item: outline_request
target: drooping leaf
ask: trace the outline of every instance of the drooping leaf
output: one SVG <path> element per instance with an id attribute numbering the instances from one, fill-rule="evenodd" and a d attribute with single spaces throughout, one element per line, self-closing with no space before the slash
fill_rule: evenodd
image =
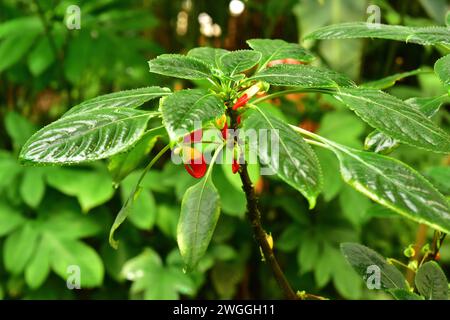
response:
<path id="1" fill-rule="evenodd" d="M 220 116 L 224 113 L 225 107 L 223 101 L 214 94 L 202 89 L 189 89 L 176 92 L 169 96 L 161 99 L 160 110 L 162 112 L 163 122 L 172 141 L 174 141 L 195 129 L 199 129 L 203 124 Z"/>
<path id="2" fill-rule="evenodd" d="M 354 86 L 354 83 L 344 75 L 338 73 L 328 69 L 315 67 L 307 65 L 279 64 L 263 70 L 252 76 L 251 79 L 265 81 L 272 85 L 287 86 L 297 86 L 307 88 L 334 88 L 340 86 Z"/>
<path id="3" fill-rule="evenodd" d="M 231 76 L 249 69 L 256 65 L 261 59 L 261 53 L 251 50 L 236 50 L 238 51 L 233 51 L 225 54 L 220 57 L 220 61 L 219 66 L 224 73 Z"/>
<path id="4" fill-rule="evenodd" d="M 199 80 L 207 78 L 211 76 L 210 70 L 207 64 L 198 59 L 177 54 L 163 54 L 154 59 L 149 61 L 150 72 L 168 76 L 192 80 Z"/>
<path id="5" fill-rule="evenodd" d="M 308 201 L 311 209 L 315 206 L 316 199 L 321 190 L 322 182 L 322 175 L 319 162 L 316 156 L 311 148 L 303 139 L 299 139 L 299 135 L 292 129 L 288 125 L 274 117 L 264 113 L 260 109 L 253 111 L 244 122 L 246 130 L 256 130 L 260 137 L 259 141 L 253 139 L 249 142 L 252 149 L 257 152 L 261 163 L 271 168 L 281 179 L 301 193 Z M 261 132 L 265 132 L 267 136 L 261 138 Z M 271 139 L 266 141 L 263 139 Z"/>
<path id="6" fill-rule="evenodd" d="M 190 50 L 187 54 L 188 57 L 192 57 L 202 61 L 203 62 L 209 65 L 210 67 L 219 68 L 219 62 L 221 57 L 230 51 L 223 49 L 219 48 L 203 47 L 197 47 L 199 48 L 194 48 Z"/>
<path id="7" fill-rule="evenodd" d="M 449 54 L 437 60 L 434 66 L 435 73 L 437 74 L 444 85 L 448 90 L 450 96 L 450 54 Z"/>
<path id="8" fill-rule="evenodd" d="M 70 164 L 103 159 L 124 151 L 141 137 L 145 130 L 149 119 L 158 114 L 133 109 L 121 108 L 106 108 L 77 113 L 64 117 L 41 129 L 30 138 L 21 150 L 19 157 L 21 161 L 45 164 Z"/>
<path id="9" fill-rule="evenodd" d="M 365 150 L 367 150 L 382 154 L 388 154 L 398 147 L 401 143 L 399 141 L 377 130 L 375 130 L 366 137 L 364 146 Z M 417 97 L 419 98 L 412 98 L 405 100 L 405 102 L 422 113 L 429 118 L 430 118 L 437 113 L 443 102 L 443 96 L 438 97 L 426 98 Z"/>
<path id="10" fill-rule="evenodd" d="M 408 72 L 405 72 L 392 75 L 381 79 L 368 82 L 365 83 L 359 86 L 362 88 L 371 89 L 376 89 L 381 90 L 386 89 L 395 85 L 395 83 L 405 78 L 413 76 L 425 72 L 420 69 L 416 69 Z"/>
<path id="11" fill-rule="evenodd" d="M 370 269 L 371 266 L 375 270 L 379 270 L 380 274 L 380 289 L 407 289 L 407 285 L 406 280 L 400 271 L 392 265 L 387 263 L 386 259 L 373 250 L 357 243 L 341 243 L 341 249 L 342 253 L 346 259 L 357 273 L 363 277 L 364 281 L 367 281 L 369 276 L 374 275 L 375 277 L 374 271 Z"/>
<path id="12" fill-rule="evenodd" d="M 307 39 L 340 39 L 363 38 L 377 38 L 394 40 L 425 45 L 448 44 L 450 43 L 450 27 L 410 27 L 394 25 L 376 24 L 360 22 L 351 22 L 349 23 L 345 23 L 332 25 L 321 28 L 311 33 L 304 38 Z"/>
<path id="13" fill-rule="evenodd" d="M 112 176 L 115 183 L 119 183 L 121 181 L 129 174 L 141 164 L 145 158 L 150 152 L 155 144 L 159 136 L 163 135 L 165 133 L 163 127 L 159 127 L 151 130 L 145 133 L 141 139 L 127 152 L 121 153 L 111 157 L 108 163 L 108 169 Z"/>
<path id="14" fill-rule="evenodd" d="M 450 136 L 418 110 L 397 98 L 381 91 L 352 88 L 341 88 L 334 96 L 351 109 L 361 118 L 373 127 L 386 134 L 404 143 L 424 149 L 440 153 L 450 153 Z"/>
<path id="15" fill-rule="evenodd" d="M 180 252 L 186 265 L 186 270 L 191 270 L 196 267 L 201 257 L 205 254 L 211 239 L 220 214 L 220 198 L 216 188 L 214 185 L 210 176 L 205 176 L 202 180 L 187 190 L 183 198 L 181 205 L 181 211 L 177 229 L 177 240 Z"/>
<path id="16" fill-rule="evenodd" d="M 423 264 L 417 271 L 415 278 L 415 283 L 417 288 L 421 295 L 425 297 L 425 299 L 430 300 L 448 300 L 449 290 L 447 279 L 444 272 L 438 264 L 434 261 L 430 261 Z"/>
<path id="17" fill-rule="evenodd" d="M 97 97 L 83 102 L 80 104 L 69 109 L 64 115 L 64 117 L 69 115 L 78 114 L 83 112 L 101 109 L 116 108 L 128 108 L 133 109 L 138 107 L 148 101 L 168 95 L 171 93 L 170 89 L 154 86 L 150 87 L 147 87 L 117 92 L 103 95 Z"/>
<path id="18" fill-rule="evenodd" d="M 283 40 L 279 39 L 251 39 L 247 41 L 248 45 L 254 50 L 260 52 L 262 56 L 258 69 L 262 69 L 271 61 L 285 59 L 294 59 L 299 61 L 308 63 L 314 60 L 315 58 L 312 54 L 298 44 L 294 43 L 289 43 Z"/>
<path id="19" fill-rule="evenodd" d="M 405 164 L 395 159 L 369 152 L 349 148 L 327 141 L 340 161 L 341 173 L 344 180 L 358 191 L 364 194 L 376 202 L 419 223 L 424 223 L 436 229 L 447 233 L 450 229 L 450 211 L 448 201 L 421 175 Z"/>

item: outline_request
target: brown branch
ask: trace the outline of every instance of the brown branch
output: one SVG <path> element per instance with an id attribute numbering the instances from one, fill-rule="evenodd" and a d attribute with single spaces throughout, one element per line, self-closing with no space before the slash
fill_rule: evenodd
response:
<path id="1" fill-rule="evenodd" d="M 277 282 L 287 299 L 294 300 L 298 298 L 288 282 L 276 259 L 272 249 L 268 243 L 266 233 L 263 228 L 261 222 L 261 216 L 257 204 L 257 200 L 253 186 L 249 176 L 246 163 L 242 163 L 239 173 L 243 185 L 243 189 L 246 195 L 247 203 L 247 214 L 253 230 L 254 235 L 263 253 L 265 260 L 268 263 Z"/>

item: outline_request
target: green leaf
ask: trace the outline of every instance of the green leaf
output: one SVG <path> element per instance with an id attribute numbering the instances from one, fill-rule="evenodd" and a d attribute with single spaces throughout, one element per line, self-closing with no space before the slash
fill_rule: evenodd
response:
<path id="1" fill-rule="evenodd" d="M 381 91 L 351 88 L 341 88 L 334 96 L 351 109 L 361 118 L 373 127 L 386 134 L 404 143 L 424 149 L 440 153 L 450 153 L 450 136 L 418 110 L 397 98 Z"/>
<path id="2" fill-rule="evenodd" d="M 31 52 L 28 57 L 27 63 L 31 73 L 35 76 L 41 75 L 55 60 L 55 56 L 48 37 L 46 35 L 40 39 L 38 43 L 35 47 Z"/>
<path id="3" fill-rule="evenodd" d="M 302 274 L 313 270 L 317 263 L 320 257 L 320 244 L 316 238 L 306 236 L 301 242 L 297 257 L 298 264 Z M 297 237 L 298 239 L 298 232 Z"/>
<path id="4" fill-rule="evenodd" d="M 136 297 L 152 300 L 179 299 L 179 294 L 192 295 L 195 291 L 195 287 L 193 282 L 190 277 L 178 268 L 163 265 L 161 259 L 156 252 L 147 247 L 141 254 L 129 260 L 124 266 L 122 270 L 122 275 L 127 279 L 133 281 L 130 291 L 132 295 L 140 295 Z"/>
<path id="5" fill-rule="evenodd" d="M 22 216 L 20 211 L 12 207 L 7 203 L 0 201 L 0 237 L 8 234 L 13 231 L 24 223 L 27 220 Z"/>
<path id="6" fill-rule="evenodd" d="M 0 25 L 0 39 L 13 36 L 20 36 L 29 33 L 37 33 L 35 34 L 41 33 L 44 29 L 41 21 L 37 15 L 31 16 L 25 16 L 13 19 L 10 19 L 6 21 L 2 21 Z"/>
<path id="7" fill-rule="evenodd" d="M 102 109 L 117 108 L 117 109 L 124 108 L 134 109 L 140 106 L 146 102 L 164 96 L 170 95 L 170 89 L 156 86 L 147 87 L 130 90 L 121 91 L 113 93 L 102 95 L 92 99 L 87 100 L 76 106 L 72 107 L 69 111 L 64 114 L 64 117 L 85 112 Z"/>
<path id="8" fill-rule="evenodd" d="M 450 195 L 450 167 L 448 166 L 434 166 L 436 167 L 431 167 L 426 169 L 425 174 L 436 187 L 443 193 L 447 195 Z"/>
<path id="9" fill-rule="evenodd" d="M 420 69 L 416 69 L 408 72 L 405 72 L 392 75 L 381 79 L 368 82 L 364 83 L 365 84 L 360 85 L 361 88 L 381 90 L 386 89 L 395 85 L 395 83 L 405 78 L 413 76 L 422 73 L 426 72 Z"/>
<path id="10" fill-rule="evenodd" d="M 108 169 L 113 179 L 114 183 L 119 183 L 141 164 L 148 155 L 153 148 L 157 140 L 161 135 L 165 133 L 163 127 L 158 128 L 146 132 L 143 136 L 129 151 L 115 155 L 109 159 L 108 165 Z"/>
<path id="11" fill-rule="evenodd" d="M 21 60 L 22 57 L 28 52 L 30 48 L 33 44 L 36 37 L 36 33 L 25 33 L 23 34 L 9 37 L 4 40 L 0 42 L 0 73 L 7 69 Z"/>
<path id="12" fill-rule="evenodd" d="M 68 276 L 72 276 L 70 266 L 74 266 L 79 267 L 80 275 L 80 282 L 81 288 L 87 288 L 98 287 L 103 283 L 104 271 L 104 267 L 101 259 L 94 249 L 80 241 L 69 239 L 61 239 L 57 237 L 46 234 L 45 237 L 45 241 L 48 241 L 51 247 L 50 264 L 54 272 L 67 281 Z"/>
<path id="13" fill-rule="evenodd" d="M 194 48 L 190 50 L 187 54 L 188 58 L 189 57 L 195 58 L 203 62 L 208 65 L 212 68 L 219 68 L 219 62 L 221 57 L 230 51 L 223 49 L 219 48 L 203 47 L 197 47 L 199 48 Z"/>
<path id="14" fill-rule="evenodd" d="M 9 235 L 4 244 L 3 253 L 5 267 L 7 271 L 15 275 L 19 274 L 23 271 L 32 255 L 35 250 L 38 234 L 34 228 L 29 222 Z"/>
<path id="15" fill-rule="evenodd" d="M 16 112 L 8 112 L 5 117 L 5 127 L 8 134 L 11 138 L 15 149 L 18 149 L 24 145 L 26 141 L 27 141 L 38 128 L 30 122 L 30 121 L 20 114 Z"/>
<path id="16" fill-rule="evenodd" d="M 372 274 L 368 268 L 372 266 L 378 267 L 380 271 L 380 281 L 381 289 L 391 289 L 395 288 L 400 289 L 407 289 L 407 285 L 406 280 L 400 271 L 393 266 L 387 263 L 387 261 L 379 254 L 373 250 L 357 243 L 344 243 L 340 245 L 342 253 L 346 259 L 357 273 L 363 277 L 364 281 L 367 281 Z"/>
<path id="17" fill-rule="evenodd" d="M 135 198 L 133 205 L 130 209 L 129 216 L 130 221 L 138 228 L 146 230 L 150 230 L 153 226 L 155 224 L 157 211 L 155 200 L 150 190 L 142 189 L 139 193 L 139 197 Z M 124 180 L 121 185 L 121 193 L 122 203 L 125 204 L 129 196 L 133 191 L 134 187 L 138 180 L 139 172 L 135 175 L 131 175 Z"/>
<path id="18" fill-rule="evenodd" d="M 341 174 L 345 182 L 374 201 L 402 215 L 419 223 L 423 223 L 446 233 L 450 232 L 450 213 L 448 201 L 421 175 L 405 164 L 395 159 L 373 153 L 348 148 L 330 142 L 330 145 L 340 161 Z"/>
<path id="19" fill-rule="evenodd" d="M 67 195 L 77 197 L 83 211 L 86 212 L 93 208 L 102 204 L 109 200 L 113 196 L 114 192 L 111 178 L 107 172 L 102 170 L 96 171 L 91 171 L 78 169 L 60 168 L 56 168 L 47 174 L 47 181 L 49 185 Z"/>
<path id="20" fill-rule="evenodd" d="M 201 129 L 195 126 L 201 125 L 222 115 L 225 111 L 225 107 L 223 101 L 214 94 L 202 89 L 188 89 L 179 91 L 161 100 L 160 109 L 162 113 L 163 121 L 171 140 L 175 142 L 178 138 L 182 137 L 195 129 Z"/>
<path id="21" fill-rule="evenodd" d="M 124 151 L 139 139 L 145 131 L 148 120 L 158 114 L 131 109 L 121 108 L 106 108 L 79 113 L 64 117 L 54 122 L 35 133 L 27 142 L 22 149 L 19 157 L 21 161 L 45 164 L 65 164 L 78 163 L 103 159 Z"/>
<path id="22" fill-rule="evenodd" d="M 347 219 L 356 227 L 360 227 L 367 219 L 366 211 L 369 209 L 371 203 L 369 199 L 363 195 L 346 185 L 340 192 L 339 196 L 339 200 L 342 212 Z"/>
<path id="23" fill-rule="evenodd" d="M 256 65 L 261 59 L 261 53 L 250 50 L 236 50 L 238 51 L 233 51 L 225 54 L 221 56 L 219 65 L 221 70 L 226 74 L 232 76 L 238 73 L 240 73 L 249 69 Z"/>
<path id="24" fill-rule="evenodd" d="M 187 270 L 191 270 L 195 268 L 201 258 L 205 253 L 211 239 L 220 214 L 220 198 L 216 188 L 214 185 L 210 176 L 205 176 L 203 180 L 188 189 L 183 197 L 180 216 L 177 228 L 177 240 L 180 252 L 186 265 Z"/>
<path id="25" fill-rule="evenodd" d="M 450 44 L 450 28 L 446 27 L 411 27 L 392 25 L 366 23 L 362 22 L 351 22 L 349 23 L 345 23 L 332 25 L 321 28 L 311 33 L 304 38 L 307 39 L 341 39 L 364 38 L 377 38 L 394 40 L 425 45 Z"/>
<path id="26" fill-rule="evenodd" d="M 199 80 L 211 77 L 211 73 L 208 65 L 201 61 L 194 58 L 181 55 L 177 54 L 163 54 L 154 59 L 149 61 L 150 72 L 168 76 L 192 80 Z"/>
<path id="27" fill-rule="evenodd" d="M 423 297 L 420 296 L 408 290 L 404 289 L 389 289 L 388 292 L 397 300 L 424 300 Z"/>
<path id="28" fill-rule="evenodd" d="M 294 43 L 289 43 L 283 40 L 279 39 L 251 39 L 247 41 L 248 45 L 254 50 L 260 52 L 262 55 L 259 65 L 258 69 L 262 69 L 266 67 L 267 63 L 274 60 L 288 59 L 289 58 L 308 63 L 313 61 L 315 58 L 312 54 L 298 44 Z"/>
<path id="29" fill-rule="evenodd" d="M 437 74 L 447 90 L 449 91 L 449 96 L 450 94 L 450 54 L 449 54 L 437 60 L 434 66 L 435 73 Z"/>
<path id="30" fill-rule="evenodd" d="M 375 130 L 366 137 L 365 142 L 364 149 L 370 151 L 382 154 L 388 154 L 398 147 L 401 143 L 399 141 L 377 130 Z M 430 118 L 437 113 L 443 102 L 443 95 L 438 97 L 426 98 L 412 98 L 405 100 L 405 102 L 422 113 L 429 118 Z"/>
<path id="31" fill-rule="evenodd" d="M 315 67 L 307 65 L 279 64 L 263 70 L 252 76 L 250 79 L 268 82 L 269 84 L 281 86 L 297 86 L 307 88 L 334 88 L 340 86 L 354 86 L 353 82 L 345 76 L 334 71 L 323 68 Z"/>
<path id="32" fill-rule="evenodd" d="M 27 284 L 31 289 L 35 289 L 40 287 L 44 283 L 48 276 L 50 272 L 50 248 L 48 244 L 45 240 L 41 239 L 38 244 L 33 256 L 25 270 L 25 280 Z"/>
<path id="33" fill-rule="evenodd" d="M 42 200 L 44 196 L 45 192 L 45 185 L 44 176 L 45 172 L 41 168 L 33 167 L 27 167 L 24 172 L 20 186 L 20 194 L 24 202 L 28 205 L 33 208 L 37 208 Z"/>
<path id="34" fill-rule="evenodd" d="M 430 300 L 448 300 L 449 290 L 447 279 L 444 272 L 438 264 L 434 261 L 430 261 L 423 264 L 417 271 L 415 279 L 415 283 L 417 288 L 421 295 L 425 297 L 425 299 Z"/>
<path id="35" fill-rule="evenodd" d="M 260 133 L 266 130 L 268 138 L 270 137 L 271 145 L 269 148 L 267 141 L 256 141 L 253 138 L 250 142 L 251 149 L 257 152 L 261 163 L 270 167 L 281 179 L 301 193 L 308 200 L 310 208 L 315 207 L 316 199 L 321 190 L 322 182 L 322 177 L 320 165 L 316 156 L 311 148 L 303 139 L 299 139 L 299 135 L 285 123 L 272 116 L 265 114 L 262 110 L 258 109 L 257 111 L 253 111 L 244 122 L 246 130 L 255 130 Z M 273 142 L 277 142 L 278 146 L 273 146 Z"/>

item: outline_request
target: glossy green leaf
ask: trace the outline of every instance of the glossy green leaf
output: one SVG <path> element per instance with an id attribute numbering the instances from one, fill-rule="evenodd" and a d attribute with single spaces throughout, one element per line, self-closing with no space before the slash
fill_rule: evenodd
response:
<path id="1" fill-rule="evenodd" d="M 229 52 L 228 50 L 223 49 L 219 48 L 203 47 L 197 47 L 199 48 L 194 48 L 190 50 L 187 54 L 188 58 L 189 57 L 195 58 L 209 65 L 210 67 L 219 68 L 219 66 L 220 58 L 225 54 Z"/>
<path id="2" fill-rule="evenodd" d="M 163 54 L 154 59 L 149 61 L 150 72 L 168 76 L 186 79 L 195 80 L 199 80 L 211 77 L 211 73 L 208 65 L 198 59 L 177 54 Z"/>
<path id="3" fill-rule="evenodd" d="M 307 88 L 334 88 L 340 86 L 354 86 L 353 82 L 345 76 L 336 72 L 324 68 L 320 68 L 307 65 L 279 64 L 263 70 L 251 77 L 251 79 L 268 82 L 269 84 L 281 86 L 297 86 Z"/>
<path id="4" fill-rule="evenodd" d="M 428 300 L 448 300 L 449 290 L 447 279 L 444 272 L 438 264 L 434 261 L 430 261 L 423 264 L 417 271 L 415 278 L 415 284 L 419 292 L 423 296 Z"/>
<path id="5" fill-rule="evenodd" d="M 210 242 L 220 214 L 220 198 L 216 188 L 214 185 L 210 176 L 205 176 L 203 180 L 188 189 L 183 197 L 180 216 L 177 228 L 177 240 L 180 252 L 186 265 L 187 270 L 191 270 L 196 267 L 200 259 L 206 251 Z"/>
<path id="6" fill-rule="evenodd" d="M 260 61 L 261 57 L 261 53 L 250 50 L 239 50 L 227 53 L 221 56 L 219 66 L 222 71 L 226 74 L 232 76 L 238 73 L 248 70 L 254 66 Z"/>
<path id="7" fill-rule="evenodd" d="M 401 143 L 399 141 L 377 130 L 375 130 L 367 136 L 365 140 L 364 148 L 367 150 L 382 154 L 388 154 L 398 147 Z M 405 100 L 405 102 L 422 113 L 429 118 L 430 118 L 437 113 L 443 102 L 443 96 L 427 98 L 412 98 Z"/>
<path id="8" fill-rule="evenodd" d="M 253 111 L 244 122 L 246 130 L 256 130 L 256 133 L 267 132 L 267 139 L 272 139 L 269 147 L 267 141 L 256 141 L 252 139 L 250 147 L 258 154 L 261 163 L 270 167 L 281 179 L 301 193 L 308 201 L 311 209 L 315 206 L 316 199 L 321 190 L 322 184 L 322 175 L 320 165 L 316 156 L 311 148 L 303 139 L 299 139 L 299 135 L 288 125 L 274 117 L 264 113 L 259 108 L 257 111 Z M 278 146 L 272 144 L 277 141 Z"/>
<path id="9" fill-rule="evenodd" d="M 220 116 L 224 113 L 225 109 L 224 102 L 214 94 L 202 89 L 189 89 L 176 92 L 169 96 L 161 99 L 160 110 L 162 112 L 163 122 L 172 141 L 176 141 L 178 138 L 182 137 L 195 129 L 200 129 L 199 126 Z"/>
<path id="10" fill-rule="evenodd" d="M 450 54 L 449 54 L 445 56 L 436 61 L 435 65 L 434 66 L 435 73 L 437 74 L 444 85 L 448 90 L 450 96 Z"/>
<path id="11" fill-rule="evenodd" d="M 36 243 L 38 236 L 37 232 L 31 223 L 27 223 L 12 233 L 8 237 L 4 243 L 3 252 L 4 264 L 7 271 L 15 275 L 19 274 L 23 271 L 32 255 L 35 251 Z"/>
<path id="12" fill-rule="evenodd" d="M 419 223 L 423 223 L 446 233 L 450 232 L 450 211 L 448 201 L 427 180 L 414 170 L 405 164 L 395 159 L 373 153 L 348 148 L 334 143 L 329 143 L 340 162 L 341 173 L 344 180 L 358 191 L 364 194 L 376 202 Z"/>
<path id="13" fill-rule="evenodd" d="M 450 136 L 418 110 L 397 98 L 381 91 L 352 88 L 341 88 L 334 96 L 351 109 L 361 118 L 373 127 L 386 134 L 404 143 L 424 149 L 440 153 L 450 153 Z"/>
<path id="14" fill-rule="evenodd" d="M 145 131 L 149 119 L 156 116 L 156 113 L 151 113 L 138 110 L 122 108 L 106 108 L 77 113 L 62 118 L 41 129 L 30 138 L 22 149 L 19 157 L 21 161 L 45 164 L 70 164 L 103 159 L 124 151 L 139 139 Z"/>
<path id="15" fill-rule="evenodd" d="M 386 259 L 373 250 L 357 243 L 345 243 L 341 244 L 341 252 L 357 273 L 363 277 L 364 281 L 367 281 L 369 276 L 374 275 L 373 271 L 368 268 L 375 265 L 380 272 L 380 281 L 381 289 L 407 289 L 407 282 L 401 272 L 392 265 L 387 263 Z"/>
<path id="16" fill-rule="evenodd" d="M 262 56 L 258 69 L 262 69 L 271 61 L 285 59 L 294 59 L 299 61 L 308 63 L 314 60 L 315 58 L 312 54 L 298 44 L 296 43 L 289 43 L 283 40 L 279 39 L 251 39 L 247 41 L 248 45 L 254 50 L 260 52 Z"/>
<path id="17" fill-rule="evenodd" d="M 364 38 L 377 38 L 394 40 L 425 45 L 450 44 L 450 28 L 446 27 L 411 27 L 392 25 L 365 23 L 363 22 L 352 22 L 346 23 L 332 25 L 321 28 L 307 35 L 305 39 L 341 39 Z"/>
<path id="18" fill-rule="evenodd" d="M 392 75 L 381 79 L 368 82 L 365 83 L 359 86 L 362 88 L 371 89 L 376 89 L 381 90 L 386 89 L 393 86 L 399 81 L 404 79 L 405 78 L 413 76 L 425 72 L 420 69 L 416 69 L 408 72 L 405 72 Z"/>
<path id="19" fill-rule="evenodd" d="M 115 155 L 109 159 L 108 165 L 108 169 L 115 183 L 119 183 L 143 162 L 153 148 L 158 138 L 165 133 L 163 127 L 159 127 L 151 130 L 145 133 L 142 137 L 131 149 L 126 152 Z"/>
<path id="20" fill-rule="evenodd" d="M 171 93 L 170 89 L 156 86 L 146 87 L 137 89 L 121 91 L 113 93 L 102 95 L 92 99 L 87 100 L 76 106 L 72 107 L 69 111 L 64 114 L 64 117 L 71 115 L 100 109 L 117 108 L 117 109 L 124 108 L 128 108 L 133 109 L 138 107 L 148 101 L 169 95 Z"/>

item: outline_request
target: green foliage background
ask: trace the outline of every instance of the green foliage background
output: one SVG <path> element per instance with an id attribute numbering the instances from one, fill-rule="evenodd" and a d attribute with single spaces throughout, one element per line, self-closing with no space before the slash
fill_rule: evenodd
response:
<path id="1" fill-rule="evenodd" d="M 248 0 L 243 15 L 230 17 L 227 0 L 199 1 L 130 0 L 38 1 L 3 0 L 0 6 L 0 299 L 77 299 L 280 298 L 281 294 L 261 256 L 245 217 L 245 198 L 237 179 L 226 166 L 214 171 L 214 180 L 221 196 L 222 213 L 209 250 L 194 273 L 185 274 L 175 239 L 181 196 L 196 181 L 166 157 L 144 178 L 144 188 L 128 220 L 118 232 L 119 247 L 116 251 L 108 245 L 108 230 L 139 175 L 139 170 L 132 173 L 119 185 L 115 185 L 105 162 L 69 167 L 25 167 L 18 164 L 17 157 L 20 148 L 33 132 L 57 118 L 70 107 L 86 99 L 105 93 L 143 86 L 158 85 L 179 89 L 185 87 L 204 87 L 205 83 L 176 81 L 149 73 L 146 61 L 162 53 L 185 52 L 193 47 L 205 45 L 230 49 L 246 48 L 245 39 L 261 37 L 278 38 L 297 43 L 306 34 L 322 26 L 345 21 L 366 21 L 368 2 L 346 0 L 264 1 Z M 383 254 L 408 263 L 402 252 L 411 244 L 430 242 L 432 232 L 375 204 L 343 183 L 340 178 L 337 160 L 329 151 L 316 150 L 325 173 L 324 190 L 315 209 L 310 213 L 306 200 L 296 191 L 273 177 L 252 177 L 256 182 L 265 228 L 273 235 L 276 255 L 294 288 L 336 299 L 389 298 L 384 294 L 367 289 L 338 250 L 341 242 L 361 242 Z M 320 56 L 322 64 L 344 73 L 360 83 L 419 68 L 425 72 L 415 72 L 387 91 L 400 98 L 436 96 L 445 93 L 437 77 L 430 71 L 440 53 L 433 48 L 381 40 L 331 40 L 319 42 L 308 41 L 304 44 Z M 264 108 L 293 124 L 315 129 L 319 135 L 361 150 L 365 136 L 371 132 L 368 126 L 335 100 L 315 94 L 291 96 L 283 100 L 274 100 Z M 443 25 L 448 4 L 445 0 L 401 1 L 380 1 L 372 1 L 381 7 L 382 22 L 415 26 Z M 433 182 L 445 196 L 450 196 L 450 158 L 402 145 L 392 155 L 416 168 Z M 197 16 L 206 11 L 222 29 L 221 36 L 209 37 L 201 34 Z M 81 30 L 67 30 L 64 19 L 67 7 L 77 3 L 81 9 Z M 66 282 L 68 265 L 79 265 L 81 269 L 81 290 L 67 290 Z M 443 243 L 440 263 L 447 275 L 450 270 L 450 245 Z M 434 118 L 444 129 L 449 130 L 450 116 L 447 104 Z M 188 14 L 188 25 L 185 35 L 177 34 L 177 20 L 182 10 Z M 158 141 L 153 154 L 162 147 Z"/>

